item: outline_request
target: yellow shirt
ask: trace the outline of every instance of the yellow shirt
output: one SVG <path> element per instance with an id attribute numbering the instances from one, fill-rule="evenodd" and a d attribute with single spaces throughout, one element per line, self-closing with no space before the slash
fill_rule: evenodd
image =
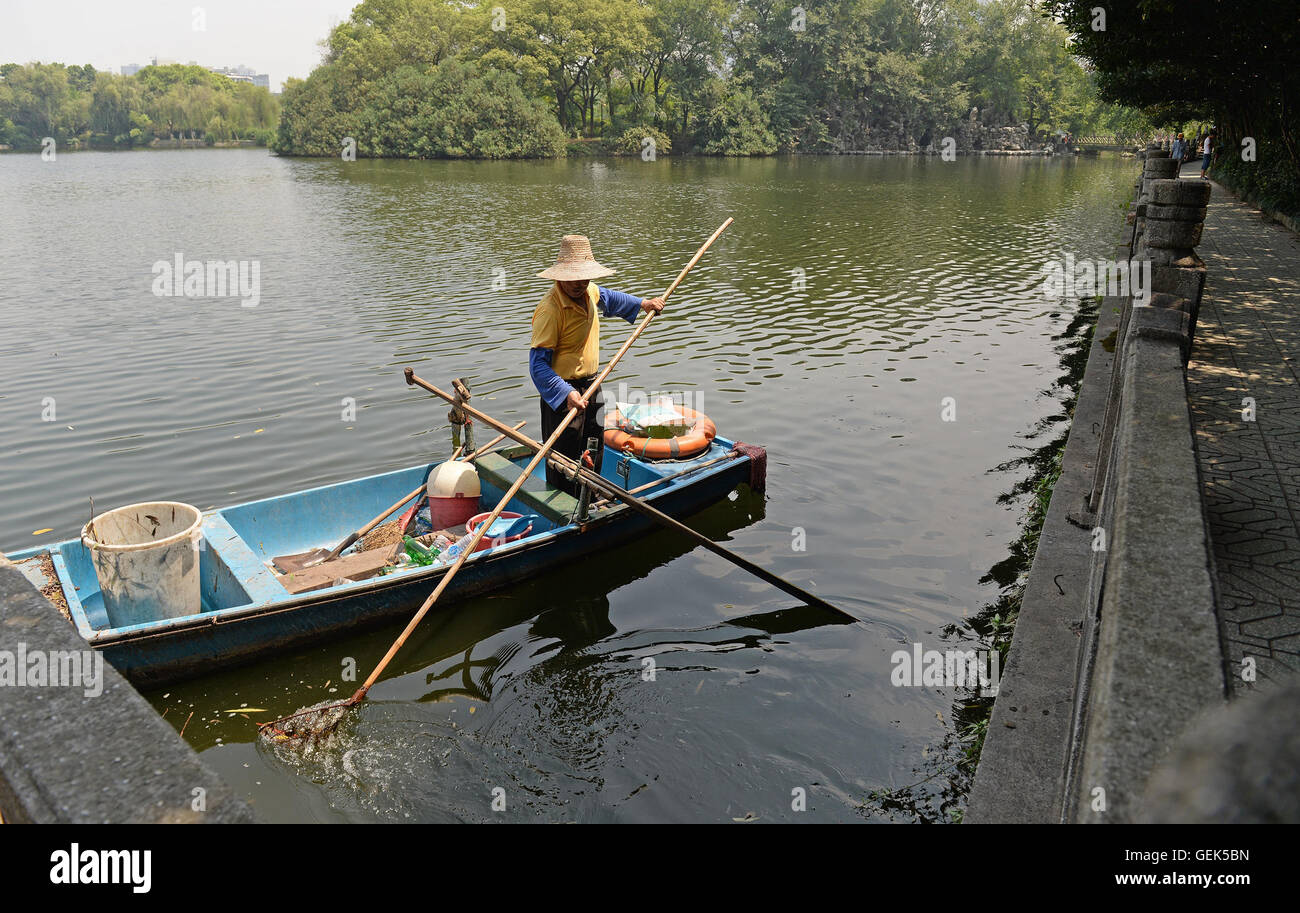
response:
<path id="1" fill-rule="evenodd" d="M 536 307 L 532 317 L 532 334 L 530 347 L 550 349 L 554 352 L 551 367 L 559 377 L 567 381 L 594 375 L 599 371 L 599 325 L 598 306 L 600 294 L 599 287 L 593 282 L 588 284 L 586 292 L 586 307 L 563 294 L 557 282 Z"/>

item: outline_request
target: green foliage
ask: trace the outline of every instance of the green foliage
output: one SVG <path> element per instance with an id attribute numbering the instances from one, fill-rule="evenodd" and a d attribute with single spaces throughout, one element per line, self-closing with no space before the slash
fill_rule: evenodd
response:
<path id="1" fill-rule="evenodd" d="M 307 80 L 287 79 L 281 99 L 282 113 L 273 147 L 276 152 L 309 156 L 332 156 L 339 155 L 347 138 L 357 139 L 361 119 L 349 103 L 347 94 L 339 84 L 341 74 L 326 65 L 315 70 Z"/>
<path id="2" fill-rule="evenodd" d="M 770 155 L 777 150 L 777 139 L 763 108 L 748 88 L 734 87 L 709 112 L 704 128 L 704 152 L 709 155 L 728 156 Z"/>
<path id="3" fill-rule="evenodd" d="M 665 132 L 653 126 L 635 126 L 627 129 L 622 135 L 612 146 L 614 153 L 620 155 L 641 155 L 645 145 L 646 138 L 652 139 L 656 157 L 671 155 L 671 140 Z"/>
<path id="4" fill-rule="evenodd" d="M 25 135 L 6 117 L 0 117 L 0 145 L 16 146 L 21 145 Z"/>
<path id="5" fill-rule="evenodd" d="M 846 0 L 816 5 L 796 0 L 501 0 L 499 5 L 468 5 L 450 0 L 366 0 L 325 40 L 326 59 L 308 80 L 287 85 L 276 149 L 293 154 L 337 155 L 345 137 L 355 137 L 360 155 L 433 156 L 487 153 L 491 155 L 592 154 L 600 149 L 635 154 L 648 127 L 656 128 L 656 147 L 721 155 L 854 151 L 873 145 L 908 147 L 955 133 L 975 104 L 985 124 L 1028 122 L 1033 129 L 1089 132 L 1116 118 L 1114 108 L 1096 103 L 1091 78 L 1066 51 L 1066 31 L 1039 14 L 1037 0 Z M 441 67 L 464 64 L 474 87 L 446 84 L 450 97 L 429 98 Z M 541 104 L 571 143 L 554 143 L 551 129 L 527 103 Z M 494 120 L 477 141 L 466 110 Z M 508 131 L 528 122 L 542 133 L 537 142 Z M 494 104 L 485 92 L 507 96 Z"/>
<path id="6" fill-rule="evenodd" d="M 542 103 L 525 95 L 514 73 L 481 70 L 458 58 L 448 57 L 430 68 L 406 65 L 364 83 L 353 93 L 339 92 L 339 82 L 351 76 L 327 64 L 316 70 L 307 81 L 291 81 L 284 94 L 284 112 L 275 144 L 276 151 L 289 154 L 324 156 L 339 155 L 347 138 L 355 139 L 357 156 L 421 158 L 507 158 L 552 157 L 564 154 L 565 135 Z"/>
<path id="7" fill-rule="evenodd" d="M 1255 140 L 1259 152 L 1255 162 L 1220 158 L 1215 172 L 1258 199 L 1284 211 L 1300 214 L 1300 117 L 1296 107 L 1300 96 L 1300 20 L 1294 3 L 1254 3 L 1236 0 L 1147 0 L 1108 8 L 1104 31 L 1095 29 L 1092 0 L 1047 0 L 1046 10 L 1061 21 L 1073 40 L 1073 51 L 1091 63 L 1100 97 L 1109 102 L 1141 108 L 1154 123 L 1174 125 L 1193 120 L 1209 120 L 1218 124 L 1220 148 L 1237 153 L 1246 137 Z"/>
<path id="8" fill-rule="evenodd" d="M 362 144 L 359 152 L 381 156 L 480 158 L 554 157 L 562 154 L 566 137 L 541 103 L 525 97 L 514 74 L 491 70 L 483 75 L 470 64 L 450 57 L 428 71 L 405 66 L 376 84 L 372 103 L 362 114 Z"/>
<path id="9" fill-rule="evenodd" d="M 433 0 L 366 0 L 328 36 L 326 60 L 305 80 L 288 80 L 283 97 L 283 113 L 273 148 L 287 155 L 338 156 L 350 138 L 358 156 L 422 158 L 497 158 L 552 157 L 564 154 L 566 135 L 537 93 L 535 76 L 495 67 L 484 37 L 497 34 L 490 28 L 489 9 Z"/>
<path id="10" fill-rule="evenodd" d="M 564 154 L 569 157 L 591 157 L 608 155 L 612 153 L 609 143 L 599 139 L 571 139 L 566 142 Z"/>
<path id="11" fill-rule="evenodd" d="M 985 126 L 1026 123 L 1035 131 L 1115 132 L 1114 125 L 1142 119 L 1135 112 L 1097 101 L 1095 80 L 1067 49 L 1069 33 L 1041 11 L 1048 0 L 560 0 L 494 0 L 494 4 L 469 4 L 455 0 L 364 0 L 323 40 L 324 61 L 307 79 L 287 81 L 280 118 L 271 95 L 192 66 L 147 67 L 130 80 L 64 65 L 0 66 L 0 112 L 26 144 L 45 136 L 91 135 L 125 146 L 180 134 L 226 142 L 274 127 L 273 147 L 286 154 L 335 156 L 351 136 L 360 155 L 417 157 L 590 155 L 596 149 L 631 153 L 628 135 L 654 128 L 658 153 L 668 149 L 722 155 L 764 155 L 779 152 L 835 153 L 877 147 L 910 149 L 962 134 L 974 106 Z"/>
<path id="12" fill-rule="evenodd" d="M 267 89 L 232 80 L 196 66 L 146 67 L 130 78 L 97 71 L 91 66 L 34 63 L 28 65 L 6 64 L 0 67 L 0 116 L 8 125 L 6 142 L 20 148 L 38 148 L 43 137 L 50 136 L 70 147 L 94 141 L 128 147 L 178 135 L 203 136 L 217 142 L 256 130 L 270 130 L 277 122 L 280 107 Z"/>
<path id="13" fill-rule="evenodd" d="M 1282 142 L 1276 135 L 1258 138 L 1255 161 L 1242 160 L 1239 146 L 1224 145 L 1212 168 L 1215 179 L 1232 188 L 1244 197 L 1272 209 L 1300 218 L 1300 169 L 1291 166 L 1292 160 L 1282 146 Z"/>

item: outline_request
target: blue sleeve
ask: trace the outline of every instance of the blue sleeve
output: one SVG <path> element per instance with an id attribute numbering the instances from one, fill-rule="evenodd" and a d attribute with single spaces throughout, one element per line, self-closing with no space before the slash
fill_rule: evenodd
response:
<path id="1" fill-rule="evenodd" d="M 633 322 L 641 310 L 642 299 L 636 296 L 599 286 L 599 307 L 605 315 L 621 317 L 629 322 Z"/>
<path id="2" fill-rule="evenodd" d="M 558 376 L 551 367 L 554 353 L 553 349 L 531 348 L 529 360 L 530 375 L 543 400 L 550 408 L 558 410 L 574 388 Z"/>

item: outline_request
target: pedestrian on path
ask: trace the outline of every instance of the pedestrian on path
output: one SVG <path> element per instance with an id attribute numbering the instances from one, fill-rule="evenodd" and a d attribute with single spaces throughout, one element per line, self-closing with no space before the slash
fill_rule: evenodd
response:
<path id="1" fill-rule="evenodd" d="M 1200 178 L 1208 181 L 1207 172 L 1210 165 L 1214 142 L 1217 138 L 1217 131 L 1212 129 L 1205 138 L 1202 148 L 1202 152 L 1203 158 Z"/>

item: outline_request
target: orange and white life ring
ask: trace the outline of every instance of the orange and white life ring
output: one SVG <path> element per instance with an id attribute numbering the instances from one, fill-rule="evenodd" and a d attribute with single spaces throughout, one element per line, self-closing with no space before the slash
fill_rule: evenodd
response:
<path id="1" fill-rule="evenodd" d="M 707 450 L 716 435 L 716 426 L 706 415 L 683 406 L 678 408 L 683 416 L 692 423 L 691 431 L 683 436 L 664 438 L 635 437 L 617 427 L 622 418 L 617 408 L 608 412 L 605 419 L 604 444 L 611 449 L 650 459 L 676 459 L 693 457 Z"/>

